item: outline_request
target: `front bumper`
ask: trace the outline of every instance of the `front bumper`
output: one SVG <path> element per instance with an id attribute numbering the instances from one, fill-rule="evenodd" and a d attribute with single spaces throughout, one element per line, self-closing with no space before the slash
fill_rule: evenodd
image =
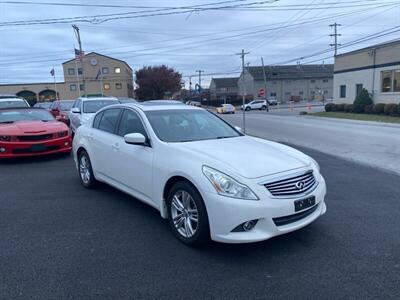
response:
<path id="1" fill-rule="evenodd" d="M 69 153 L 72 149 L 72 143 L 70 135 L 65 137 L 43 141 L 27 142 L 0 142 L 0 148 L 4 148 L 6 152 L 0 152 L 0 159 L 6 158 L 25 157 L 46 155 L 58 153 Z"/>
<path id="2" fill-rule="evenodd" d="M 310 194 L 305 197 L 286 199 L 267 198 L 256 201 L 234 199 L 221 196 L 215 193 L 209 192 L 206 193 L 206 203 L 210 226 L 211 238 L 215 241 L 227 243 L 245 243 L 261 241 L 283 234 L 297 230 L 311 223 L 326 212 L 326 205 L 324 201 L 326 193 L 326 183 L 321 175 L 318 185 Z M 295 221 L 285 225 L 277 226 L 273 219 L 294 215 L 301 212 L 295 212 L 294 207 L 294 201 L 300 199 L 309 197 L 310 196 L 315 196 L 316 202 L 314 209 L 311 213 Z M 231 232 L 234 228 L 243 223 L 252 220 L 258 220 L 256 225 L 251 231 Z"/>

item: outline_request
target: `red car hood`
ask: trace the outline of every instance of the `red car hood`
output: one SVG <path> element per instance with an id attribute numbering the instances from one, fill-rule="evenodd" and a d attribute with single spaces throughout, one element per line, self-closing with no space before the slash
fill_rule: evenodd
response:
<path id="1" fill-rule="evenodd" d="M 19 121 L 14 123 L 8 124 L 0 124 L 0 135 L 31 135 L 40 134 L 53 133 L 61 131 L 68 131 L 68 127 L 64 123 L 56 121 L 43 122 L 41 121 Z"/>

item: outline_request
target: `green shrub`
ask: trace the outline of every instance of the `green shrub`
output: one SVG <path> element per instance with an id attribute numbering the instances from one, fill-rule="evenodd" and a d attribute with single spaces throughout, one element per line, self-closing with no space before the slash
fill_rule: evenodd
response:
<path id="1" fill-rule="evenodd" d="M 363 88 L 358 95 L 354 101 L 353 106 L 353 111 L 356 113 L 363 113 L 364 111 L 365 106 L 373 104 L 372 98 L 370 96 L 368 92 L 365 88 Z"/>
<path id="2" fill-rule="evenodd" d="M 346 104 L 344 103 L 339 103 L 341 104 L 337 104 L 336 107 L 336 111 L 343 112 L 345 111 L 345 108 Z"/>
<path id="3" fill-rule="evenodd" d="M 346 104 L 344 107 L 344 111 L 347 112 L 353 112 L 353 104 Z"/>
<path id="4" fill-rule="evenodd" d="M 389 104 L 385 104 L 384 108 L 384 112 L 386 115 L 390 115 L 392 116 L 397 114 L 398 110 L 398 105 L 394 103 L 387 103 Z"/>
<path id="5" fill-rule="evenodd" d="M 353 112 L 353 104 L 346 104 L 344 110 L 344 111 L 349 113 Z"/>
<path id="6" fill-rule="evenodd" d="M 333 103 L 327 103 L 325 106 L 325 111 L 327 112 L 334 111 L 333 109 L 335 106 L 335 104 Z"/>
<path id="7" fill-rule="evenodd" d="M 373 113 L 376 114 L 383 114 L 384 112 L 385 104 L 383 103 L 378 103 L 374 105 L 373 109 Z"/>
<path id="8" fill-rule="evenodd" d="M 364 113 L 368 114 L 372 114 L 373 113 L 374 105 L 372 104 L 368 105 L 367 104 L 364 108 Z"/>

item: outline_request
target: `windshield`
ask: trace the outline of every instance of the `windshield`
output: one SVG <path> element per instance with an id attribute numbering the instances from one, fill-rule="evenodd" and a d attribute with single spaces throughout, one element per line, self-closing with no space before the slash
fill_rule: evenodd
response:
<path id="1" fill-rule="evenodd" d="M 94 113 L 104 107 L 115 104 L 117 104 L 120 102 L 117 100 L 91 100 L 89 101 L 85 101 L 83 104 L 83 112 L 86 113 Z"/>
<path id="2" fill-rule="evenodd" d="M 52 103 L 53 102 L 40 102 L 42 103 L 37 103 L 33 106 L 36 107 L 42 108 L 49 109 Z"/>
<path id="3" fill-rule="evenodd" d="M 0 111 L 0 123 L 12 123 L 18 121 L 30 121 L 34 120 L 43 121 L 53 121 L 54 117 L 47 111 L 43 109 L 19 109 L 17 110 L 8 110 Z"/>
<path id="4" fill-rule="evenodd" d="M 160 140 L 167 142 L 180 142 L 195 141 L 213 139 L 228 138 L 242 136 L 236 130 L 210 112 L 202 110 L 179 109 L 181 110 L 171 110 L 149 111 L 145 113 L 153 129 Z"/>
<path id="5" fill-rule="evenodd" d="M 11 100 L 9 101 L 0 101 L 0 109 L 3 108 L 14 108 L 27 107 L 26 103 L 24 101 L 18 100 Z"/>

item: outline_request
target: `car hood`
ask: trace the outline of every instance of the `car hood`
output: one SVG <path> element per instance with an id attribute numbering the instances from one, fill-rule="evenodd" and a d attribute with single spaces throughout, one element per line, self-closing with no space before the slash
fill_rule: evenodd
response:
<path id="1" fill-rule="evenodd" d="M 310 157 L 290 147 L 277 143 L 257 138 L 246 136 L 241 137 L 200 141 L 193 142 L 179 143 L 179 147 L 191 152 L 195 152 L 202 155 L 204 164 L 214 167 L 213 163 L 235 172 L 241 176 L 248 178 L 256 178 L 283 172 L 295 169 L 306 167 L 311 165 L 311 161 Z"/>
<path id="2" fill-rule="evenodd" d="M 41 121 L 19 121 L 14 123 L 8 124 L 0 124 L 0 135 L 21 135 L 40 134 L 53 133 L 61 131 L 67 131 L 68 127 L 63 123 L 56 121 L 43 122 Z"/>

